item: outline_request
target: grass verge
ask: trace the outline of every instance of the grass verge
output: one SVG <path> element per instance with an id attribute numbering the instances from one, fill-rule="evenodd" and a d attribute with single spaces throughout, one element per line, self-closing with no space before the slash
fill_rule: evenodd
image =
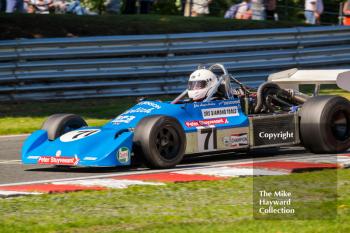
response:
<path id="1" fill-rule="evenodd" d="M 304 24 L 294 22 L 254 21 L 230 20 L 214 17 L 191 18 L 179 16 L 151 15 L 115 15 L 93 16 L 59 15 L 20 14 L 0 14 L 0 39 L 31 38 L 66 37 L 94 36 L 111 35 L 128 35 L 151 34 L 176 33 L 197 32 L 222 31 L 234 30 L 257 29 L 282 28 L 300 26 L 305 26 Z"/>
<path id="2" fill-rule="evenodd" d="M 82 116 L 87 122 L 89 126 L 100 126 L 104 124 L 129 108 L 135 104 L 136 104 L 136 98 L 126 97 L 127 98 L 109 99 L 87 100 L 64 101 L 52 102 L 38 102 L 16 103 L 0 103 L 0 135 L 30 133 L 40 128 L 42 124 L 48 116 L 58 113 L 73 113 Z"/>
<path id="3" fill-rule="evenodd" d="M 338 88 L 336 84 L 322 84 L 320 87 L 320 94 L 323 95 L 339 95 L 344 97 L 348 99 L 350 99 L 350 92 L 345 91 L 339 88 Z M 300 91 L 303 93 L 310 95 L 312 95 L 315 87 L 313 84 L 308 84 L 304 85 L 300 85 Z"/>
<path id="4" fill-rule="evenodd" d="M 288 175 L 290 181 L 300 180 L 298 187 L 288 183 L 285 178 L 280 176 L 266 177 L 261 177 L 263 182 L 280 182 L 280 179 L 284 180 L 283 187 L 294 193 L 305 193 L 296 201 L 300 206 L 311 200 L 319 203 L 319 207 L 314 209 L 315 213 L 321 209 L 337 208 L 338 213 L 336 218 L 327 220 L 266 220 L 255 220 L 252 216 L 252 190 L 253 178 L 234 178 L 229 180 L 205 182 L 177 183 L 163 186 L 136 186 L 125 189 L 101 191 L 88 191 L 73 193 L 45 195 L 7 199 L 0 199 L 0 232 L 110 232 L 248 232 L 298 233 L 345 232 L 350 232 L 350 170 L 338 170 L 338 201 L 331 206 L 324 200 L 317 198 L 323 181 L 334 175 L 334 171 L 329 170 L 317 172 Z"/>
<path id="5" fill-rule="evenodd" d="M 89 126 L 101 126 L 128 109 L 137 103 L 137 97 L 122 97 L 120 98 L 96 99 L 61 101 L 51 102 L 32 102 L 10 103 L 0 103 L 0 135 L 21 134 L 30 133 L 40 128 L 46 118 L 53 114 L 62 113 L 71 113 L 79 115 L 85 119 Z M 171 100 L 175 98 L 174 96 L 165 95 L 151 98 L 154 99 Z"/>

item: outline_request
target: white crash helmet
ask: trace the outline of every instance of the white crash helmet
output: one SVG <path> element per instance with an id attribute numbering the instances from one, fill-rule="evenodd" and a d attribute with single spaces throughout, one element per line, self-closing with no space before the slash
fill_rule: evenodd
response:
<path id="1" fill-rule="evenodd" d="M 204 99 L 212 88 L 214 87 L 217 82 L 218 82 L 217 77 L 212 71 L 205 69 L 199 69 L 195 71 L 190 75 L 190 76 L 188 84 L 188 94 L 189 98 L 195 100 L 193 101 L 198 101 Z"/>

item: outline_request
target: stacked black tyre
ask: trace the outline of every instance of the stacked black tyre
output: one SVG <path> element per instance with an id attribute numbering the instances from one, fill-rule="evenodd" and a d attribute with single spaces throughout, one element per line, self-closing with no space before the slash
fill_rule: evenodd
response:
<path id="1" fill-rule="evenodd" d="M 350 102 L 345 98 L 338 96 L 317 96 L 311 98 L 305 103 L 303 104 L 300 115 L 300 135 L 304 147 L 314 153 L 339 153 L 345 151 L 350 148 Z"/>
<path id="2" fill-rule="evenodd" d="M 140 121 L 135 129 L 134 138 L 134 147 L 135 155 L 147 166 L 151 168 L 171 168 L 176 166 L 182 159 L 184 155 L 186 146 L 186 135 L 180 123 L 174 118 L 167 116 L 158 115 L 144 118 Z"/>

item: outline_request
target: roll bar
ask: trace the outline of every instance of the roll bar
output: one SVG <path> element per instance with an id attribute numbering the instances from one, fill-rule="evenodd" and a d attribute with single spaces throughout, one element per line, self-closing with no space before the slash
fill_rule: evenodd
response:
<path id="1" fill-rule="evenodd" d="M 217 92 L 220 85 L 224 84 L 225 88 L 225 93 L 228 98 L 231 98 L 232 96 L 231 86 L 230 81 L 232 80 L 243 88 L 244 91 L 248 91 L 242 83 L 240 82 L 230 74 L 229 74 L 227 70 L 222 64 L 217 63 L 212 65 L 208 68 L 210 71 L 214 71 L 216 69 L 220 69 L 223 73 L 218 79 L 218 81 L 214 87 L 210 90 L 207 96 L 207 98 L 205 98 L 203 102 L 205 102 L 210 101 L 214 94 Z M 178 96 L 170 103 L 175 104 L 179 101 L 188 93 L 188 89 L 187 89 Z M 203 68 L 203 66 L 199 66 L 199 68 Z"/>

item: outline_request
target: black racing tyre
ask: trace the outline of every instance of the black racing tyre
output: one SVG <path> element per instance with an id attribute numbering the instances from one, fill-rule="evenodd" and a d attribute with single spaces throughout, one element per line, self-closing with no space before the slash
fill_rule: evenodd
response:
<path id="1" fill-rule="evenodd" d="M 134 149 L 136 156 L 141 157 L 146 166 L 153 168 L 171 168 L 176 166 L 182 159 L 184 155 L 186 144 L 186 136 L 182 127 L 178 121 L 171 117 L 158 115 L 144 118 L 140 121 L 135 129 L 134 138 Z"/>
<path id="2" fill-rule="evenodd" d="M 307 102 L 303 104 L 300 115 L 300 134 L 303 145 L 313 153 L 339 153 L 347 150 L 350 146 L 350 102 L 345 98 L 338 96 L 317 96 L 308 100 Z"/>
<path id="3" fill-rule="evenodd" d="M 64 134 L 68 132 L 82 127 L 87 126 L 87 124 L 80 116 L 73 114 L 54 114 L 49 117 L 43 124 L 41 128 L 42 129 L 47 131 L 49 140 L 54 140 Z"/>

